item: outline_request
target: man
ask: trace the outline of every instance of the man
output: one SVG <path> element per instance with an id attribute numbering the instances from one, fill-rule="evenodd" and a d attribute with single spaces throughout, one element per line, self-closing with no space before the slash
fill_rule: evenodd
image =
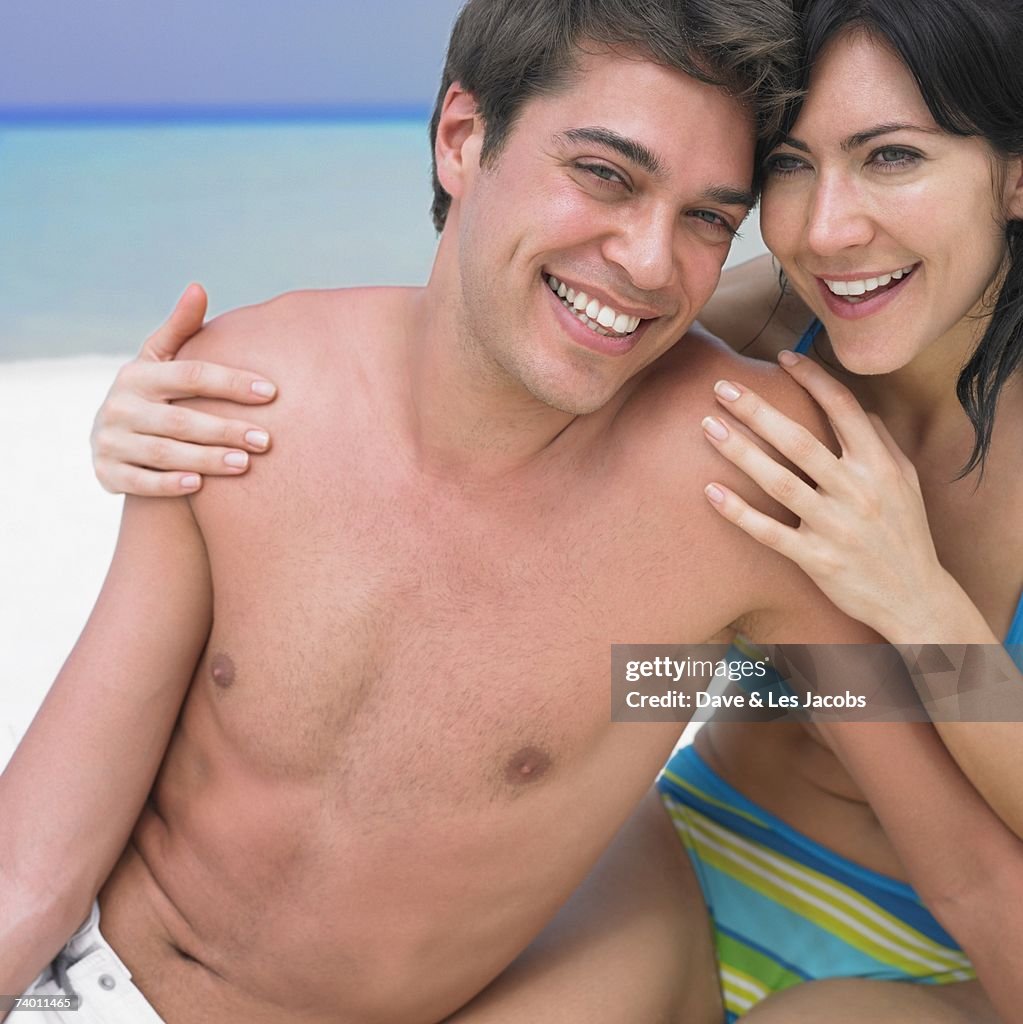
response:
<path id="1" fill-rule="evenodd" d="M 617 726 L 608 721 L 608 643 L 726 640 L 739 628 L 757 640 L 856 640 L 865 634 L 827 605 L 797 569 L 729 529 L 704 502 L 702 483 L 712 477 L 749 493 L 704 444 L 700 424 L 712 382 L 737 372 L 781 408 L 810 420 L 809 403 L 769 369 L 743 361 L 700 334 L 673 349 L 713 290 L 731 238 L 753 201 L 754 85 L 782 79 L 790 31 L 784 3 L 743 4 L 470 1 L 455 28 L 433 127 L 439 250 L 426 288 L 296 294 L 216 320 L 190 347 L 192 358 L 250 365 L 282 386 L 268 418 L 275 450 L 241 482 L 208 486 L 191 501 L 128 502 L 112 571 L 91 622 L 4 780 L 0 796 L 13 814 L 80 705 L 79 749 L 94 755 L 64 780 L 56 801 L 79 793 L 104 812 L 86 848 L 58 835 L 32 863 L 15 837 L 5 860 L 23 893 L 51 892 L 64 924 L 81 919 L 101 865 L 123 841 L 118 822 L 140 801 L 183 686 L 192 679 L 157 782 L 98 904 L 111 963 L 84 998 L 92 1010 L 127 995 L 132 1020 L 201 1021 L 436 1022 L 458 1009 L 506 966 L 555 913 L 636 804 L 678 737 L 679 725 Z M 712 972 L 677 1004 L 686 1020 L 718 1012 Z M 103 794 L 98 759 L 124 777 Z M 102 691 L 103 722 L 85 701 Z M 59 876 L 74 852 L 85 866 Z M 29 983 L 15 973 L 0 988 Z"/>

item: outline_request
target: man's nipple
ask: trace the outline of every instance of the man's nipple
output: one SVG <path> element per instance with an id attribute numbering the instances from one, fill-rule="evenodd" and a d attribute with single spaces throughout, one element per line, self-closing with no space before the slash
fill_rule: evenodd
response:
<path id="1" fill-rule="evenodd" d="M 235 679 L 235 666 L 231 658 L 226 653 L 216 653 L 210 661 L 210 675 L 217 688 L 226 689 L 232 685 Z"/>
<path id="2" fill-rule="evenodd" d="M 528 746 L 519 750 L 511 756 L 506 764 L 505 775 L 506 781 L 514 785 L 523 785 L 536 781 L 548 772 L 552 764 L 552 760 L 549 754 L 541 748 Z"/>

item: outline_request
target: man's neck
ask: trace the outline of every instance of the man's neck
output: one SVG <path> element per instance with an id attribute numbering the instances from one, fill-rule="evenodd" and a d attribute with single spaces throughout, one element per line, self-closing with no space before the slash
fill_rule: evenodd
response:
<path id="1" fill-rule="evenodd" d="M 444 281 L 436 271 L 427 287 L 417 294 L 409 311 L 405 335 L 409 427 L 420 465 L 429 472 L 480 479 L 496 479 L 523 468 L 547 450 L 578 417 L 553 408 L 538 400 L 474 344 L 461 320 L 457 282 Z"/>

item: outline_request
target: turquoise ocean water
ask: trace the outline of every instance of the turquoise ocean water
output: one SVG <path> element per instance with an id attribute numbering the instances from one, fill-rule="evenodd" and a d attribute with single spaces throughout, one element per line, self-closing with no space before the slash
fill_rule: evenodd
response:
<path id="1" fill-rule="evenodd" d="M 207 287 L 213 314 L 296 288 L 425 283 L 437 241 L 428 214 L 431 197 L 429 151 L 425 118 L 323 122 L 283 121 L 189 124 L 0 124 L 0 361 L 134 351 L 165 316 L 184 287 L 194 279 Z M 729 265 L 763 250 L 756 224 L 751 221 L 733 248 Z"/>
<path id="2" fill-rule="evenodd" d="M 0 126 L 0 360 L 133 351 L 168 312 L 182 288 L 194 279 L 208 287 L 213 313 L 266 299 L 290 288 L 425 282 L 437 240 L 428 215 L 431 193 L 426 121 L 396 120 L 383 122 L 156 124 L 150 125 Z"/>

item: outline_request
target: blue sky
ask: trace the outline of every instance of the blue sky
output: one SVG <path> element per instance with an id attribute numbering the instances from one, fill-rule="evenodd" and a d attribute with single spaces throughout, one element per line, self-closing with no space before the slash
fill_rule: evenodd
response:
<path id="1" fill-rule="evenodd" d="M 386 0 L 382 4 L 355 0 L 13 0 L 3 0 L 3 28 L 0 34 L 0 110 L 45 110 L 55 108 L 327 106 L 428 108 L 432 103 L 439 78 L 447 36 L 461 0 Z"/>

